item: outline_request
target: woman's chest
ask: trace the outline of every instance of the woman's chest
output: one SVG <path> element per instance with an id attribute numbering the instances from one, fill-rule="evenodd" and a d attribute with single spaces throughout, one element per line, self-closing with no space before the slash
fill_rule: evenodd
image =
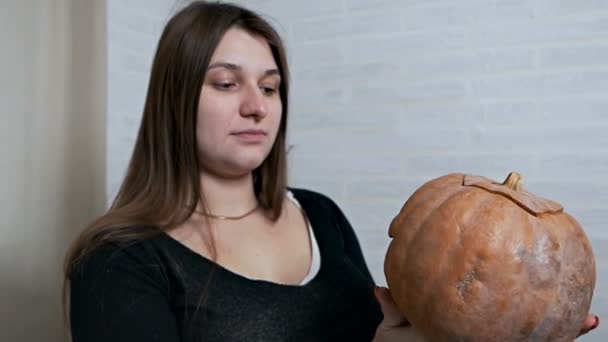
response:
<path id="1" fill-rule="evenodd" d="M 232 234 L 228 236 L 218 236 L 217 242 L 217 255 L 216 262 L 224 268 L 249 279 L 263 280 L 281 284 L 299 284 L 308 273 L 311 263 L 311 244 L 306 226 L 298 226 L 296 230 L 292 227 L 253 228 L 249 231 Z"/>
<path id="2" fill-rule="evenodd" d="M 270 221 L 263 216 L 254 216 L 242 222 L 219 221 L 210 226 L 199 227 L 195 224 L 187 224 L 170 232 L 171 236 L 196 253 L 208 259 L 212 260 L 223 268 L 249 279 L 255 279 L 284 284 L 299 284 L 301 280 L 305 278 L 311 265 L 312 250 L 309 227 L 301 212 L 292 205 L 287 205 L 283 214 L 276 222 Z M 204 229 L 206 229 L 206 234 L 198 233 Z"/>
<path id="3" fill-rule="evenodd" d="M 241 279 L 218 269 L 208 284 L 199 284 L 196 290 L 186 290 L 182 295 L 174 296 L 173 309 L 186 341 L 200 341 L 201 336 L 206 341 L 315 341 L 336 340 L 369 341 L 381 317 L 379 308 L 373 297 L 371 284 L 348 262 L 338 265 L 335 260 L 330 264 L 326 263 L 317 276 L 307 286 L 287 286 L 261 281 L 252 281 Z"/>

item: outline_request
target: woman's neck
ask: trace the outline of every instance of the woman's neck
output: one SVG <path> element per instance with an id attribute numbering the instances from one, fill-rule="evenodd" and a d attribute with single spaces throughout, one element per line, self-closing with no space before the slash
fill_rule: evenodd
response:
<path id="1" fill-rule="evenodd" d="M 242 177 L 228 178 L 224 178 L 208 173 L 201 173 L 201 184 L 203 199 L 205 202 L 205 208 L 208 213 L 215 215 L 236 216 L 247 212 L 256 206 L 258 202 L 254 192 L 252 174 L 250 173 Z M 200 206 L 198 210 L 204 210 Z"/>

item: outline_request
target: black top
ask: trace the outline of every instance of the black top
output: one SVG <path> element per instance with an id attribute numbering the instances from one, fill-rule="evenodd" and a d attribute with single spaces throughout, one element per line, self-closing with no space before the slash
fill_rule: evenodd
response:
<path id="1" fill-rule="evenodd" d="M 321 263 L 319 271 L 311 281 L 303 285 L 284 285 L 262 280 L 253 280 L 232 272 L 196 253 L 165 233 L 146 240 L 128 243 L 109 243 L 96 250 L 70 279 L 70 309 L 71 329 L 74 342 L 117 342 L 160 341 L 164 342 L 217 341 L 371 341 L 382 318 L 382 312 L 373 295 L 374 282 L 363 258 L 359 243 L 351 226 L 337 205 L 330 199 L 318 193 L 299 189 L 292 189 L 295 198 L 299 201 L 311 224 L 320 249 Z"/>

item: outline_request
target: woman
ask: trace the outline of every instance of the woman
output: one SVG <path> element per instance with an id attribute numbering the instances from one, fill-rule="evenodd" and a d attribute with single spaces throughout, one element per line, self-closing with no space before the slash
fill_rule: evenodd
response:
<path id="1" fill-rule="evenodd" d="M 71 332 L 74 341 L 368 341 L 403 340 L 415 335 L 397 311 L 387 289 L 376 289 L 353 230 L 336 204 L 330 199 L 316 192 L 287 188 L 285 151 L 288 99 L 288 72 L 283 44 L 271 26 L 254 13 L 234 5 L 198 2 L 189 5 L 171 19 L 162 34 L 155 57 L 141 125 L 126 177 L 110 210 L 90 226 L 73 244 L 66 259 L 66 277 L 69 281 Z"/>

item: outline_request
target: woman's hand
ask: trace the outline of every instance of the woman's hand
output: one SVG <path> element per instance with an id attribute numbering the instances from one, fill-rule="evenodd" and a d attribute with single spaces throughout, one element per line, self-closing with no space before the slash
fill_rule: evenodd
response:
<path id="1" fill-rule="evenodd" d="M 400 314 L 388 288 L 382 287 L 376 287 L 374 292 L 377 299 L 381 306 L 384 318 L 377 328 L 373 342 L 383 342 L 404 341 L 421 342 L 425 341 L 424 338 L 417 333 L 415 331 L 408 321 Z"/>
<path id="2" fill-rule="evenodd" d="M 380 303 L 384 318 L 377 328 L 373 342 L 410 341 L 416 342 L 418 341 L 423 342 L 424 338 L 417 333 L 406 319 L 400 314 L 388 288 L 382 287 L 377 287 L 374 292 L 377 299 Z M 586 318 L 581 329 L 578 336 L 586 334 L 599 326 L 599 317 L 590 313 Z"/>

